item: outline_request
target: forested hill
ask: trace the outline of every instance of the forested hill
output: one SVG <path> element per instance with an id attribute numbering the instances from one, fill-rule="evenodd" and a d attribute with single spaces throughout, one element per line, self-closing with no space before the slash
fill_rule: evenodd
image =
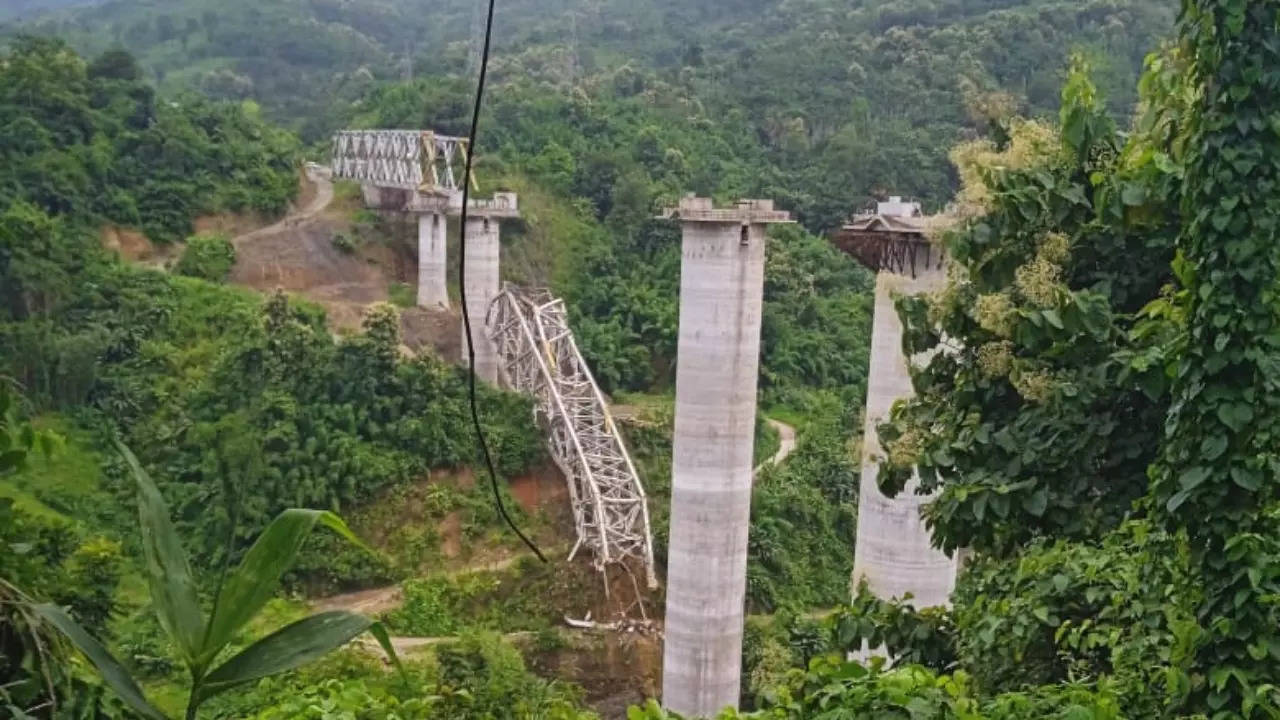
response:
<path id="1" fill-rule="evenodd" d="M 1052 114 L 1069 52 L 1080 51 L 1090 58 L 1094 78 L 1115 113 L 1129 115 L 1142 59 L 1171 30 L 1173 5 L 1159 0 L 860 0 L 732 0 L 693 4 L 672 0 L 512 0 L 499 3 L 494 71 L 496 82 L 591 98 L 629 94 L 679 102 L 683 118 L 747 128 L 742 140 L 765 151 L 772 176 L 759 185 L 803 213 L 815 229 L 832 224 L 854 205 L 886 191 L 915 195 L 937 207 L 951 196 L 956 182 L 945 153 L 958 139 L 985 131 L 991 114 Z M 101 5 L 47 14 L 16 29 L 67 37 L 88 55 L 119 45 L 137 54 L 165 91 L 194 87 L 218 97 L 255 98 L 279 121 L 295 126 L 307 141 L 317 141 L 350 118 L 372 87 L 390 81 L 467 75 L 480 6 L 467 0 L 281 0 L 267 4 L 247 0 L 116 0 Z"/>
<path id="2" fill-rule="evenodd" d="M 30 17 L 39 13 L 79 6 L 92 4 L 98 0 L 8 0 L 0 6 L 0 22 L 5 20 Z"/>

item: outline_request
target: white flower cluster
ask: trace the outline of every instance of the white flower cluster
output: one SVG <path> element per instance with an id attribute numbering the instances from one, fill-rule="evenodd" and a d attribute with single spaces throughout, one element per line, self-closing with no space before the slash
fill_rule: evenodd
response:
<path id="1" fill-rule="evenodd" d="M 980 295 L 975 302 L 974 309 L 975 320 L 981 328 L 1001 338 L 1011 338 L 1015 326 L 1016 314 L 1015 305 L 1006 292 Z"/>
<path id="2" fill-rule="evenodd" d="M 977 363 L 978 369 L 982 376 L 989 379 L 994 379 L 1008 376 L 1012 368 L 1013 360 L 1013 344 L 1008 340 L 999 341 L 986 343 L 979 347 L 977 353 Z"/>

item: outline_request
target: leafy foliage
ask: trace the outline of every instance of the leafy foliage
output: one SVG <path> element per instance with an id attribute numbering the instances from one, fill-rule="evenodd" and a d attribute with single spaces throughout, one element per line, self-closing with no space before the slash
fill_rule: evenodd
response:
<path id="1" fill-rule="evenodd" d="M 1015 125 L 1004 157 L 993 158 L 969 172 L 981 186 L 966 193 L 986 203 L 947 238 L 954 265 L 948 289 L 932 297 L 904 298 L 899 302 L 908 353 L 934 353 L 913 379 L 918 396 L 898 407 L 880 432 L 887 456 L 878 481 L 887 492 L 900 492 L 917 467 L 920 493 L 941 492 L 925 509 L 936 543 L 948 551 L 967 546 L 980 553 L 1008 554 L 1035 537 L 1092 538 L 1116 526 L 1146 489 L 1146 467 L 1154 457 L 1166 401 L 1158 372 L 1138 379 L 1119 355 L 1134 349 L 1132 312 L 1156 297 L 1166 277 L 1152 258 L 1170 259 L 1174 227 L 1159 190 L 1173 170 L 1153 171 L 1149 138 L 1138 135 L 1125 151 L 1083 68 L 1078 66 L 1064 91 L 1061 143 L 1039 143 L 1040 150 L 1028 158 L 1019 137 L 1038 131 L 1033 125 Z M 962 166 L 970 156 L 958 152 Z"/>
<path id="2" fill-rule="evenodd" d="M 1126 714 L 1132 717 L 1158 717 L 1178 691 L 1169 669 L 1187 667 L 1188 650 L 1199 634 L 1194 618 L 1201 591 L 1190 574 L 1187 545 L 1140 523 L 1130 523 L 1107 535 L 1100 545 L 1065 542 L 1033 544 L 1015 559 L 979 558 L 963 575 L 954 595 L 954 643 L 959 665 L 971 673 L 977 685 L 987 692 L 1005 692 L 1028 686 L 1057 684 L 1076 678 L 1111 678 Z"/>
<path id="3" fill-rule="evenodd" d="M 1207 635 L 1195 654 L 1199 672 L 1185 680 L 1193 703 L 1220 717 L 1262 717 L 1280 712 L 1280 695 L 1273 684 L 1280 661 L 1280 635 L 1275 597 L 1280 585 L 1280 551 L 1273 525 L 1280 475 L 1280 363 L 1280 305 L 1275 294 L 1280 277 L 1280 206 L 1273 199 L 1280 176 L 1280 147 L 1276 142 L 1275 118 L 1280 109 L 1280 37 L 1273 8 L 1260 3 L 1203 0 L 1183 3 L 1178 32 L 1190 64 L 1188 82 L 1194 93 L 1181 198 L 1182 226 L 1177 245 L 1186 295 L 1185 338 L 1173 377 L 1172 400 L 1160 456 L 1151 471 L 1154 510 L 1173 528 L 1183 528 L 1189 537 L 1194 571 L 1203 578 L 1204 600 L 1196 615 Z"/>
<path id="4" fill-rule="evenodd" d="M 1115 111 L 1130 112 L 1143 55 L 1173 23 L 1172 7 L 1154 0 L 904 1 L 873 0 L 856 5 L 825 0 L 798 4 L 748 0 L 697 5 L 668 0 L 512 2 L 501 10 L 492 69 L 492 133 L 561 126 L 566 117 L 541 112 L 571 99 L 576 110 L 622 98 L 628 104 L 606 113 L 612 120 L 631 121 L 645 105 L 670 110 L 638 139 L 638 167 L 655 178 L 684 176 L 685 188 L 703 193 L 722 181 L 730 195 L 779 198 L 814 230 L 830 230 L 854 208 L 887 191 L 917 195 L 938 206 L 950 198 L 956 180 L 945 153 L 957 141 L 988 130 L 991 120 L 1020 110 L 1034 116 L 1054 112 L 1066 54 L 1077 47 L 1091 55 Z M 385 0 L 357 5 L 329 0 L 281 0 L 267 7 L 250 0 L 224 0 L 213 10 L 206 0 L 181 0 L 157 10 L 117 2 L 33 21 L 22 28 L 70 37 L 87 52 L 129 46 L 165 89 L 197 87 L 216 98 L 256 98 L 279 120 L 294 124 L 309 143 L 325 139 L 351 112 L 368 106 L 368 91 L 389 78 L 426 77 L 417 88 L 390 88 L 378 102 L 412 112 L 437 107 L 441 119 L 433 125 L 405 124 L 457 133 L 466 122 L 466 98 L 440 89 L 473 78 L 471 4 L 457 0 L 436 3 L 428 14 L 409 0 Z M 632 185 L 632 168 L 620 168 L 606 159 L 615 146 L 595 124 L 577 138 L 566 132 L 528 149 L 558 185 L 597 201 L 607 215 L 617 182 Z M 691 144 L 673 135 L 693 136 L 684 127 L 707 138 Z M 768 164 L 742 163 L 747 154 Z"/>
<path id="5" fill-rule="evenodd" d="M 265 720 L 351 718 L 355 720 L 381 720 L 385 718 L 482 720 L 498 717 L 535 717 L 550 720 L 590 720 L 596 716 L 581 710 L 575 687 L 543 680 L 530 673 L 517 650 L 494 635 L 481 634 L 465 637 L 458 643 L 436 648 L 427 658 L 406 658 L 403 677 L 390 673 L 368 654 L 354 651 L 338 652 L 304 670 L 264 680 L 241 696 L 216 700 L 207 705 L 210 717 Z"/>
<path id="6" fill-rule="evenodd" d="M 283 295 L 264 304 L 247 293 L 96 260 L 85 236 L 32 210 L 18 209 L 0 218 L 0 227 L 24 228 L 28 214 L 47 227 L 49 256 L 42 252 L 16 268 L 36 267 L 63 252 L 83 251 L 88 257 L 79 283 L 69 284 L 56 312 L 0 327 L 16 352 L 5 359 L 33 391 L 33 399 L 49 407 L 87 407 L 124 427 L 146 463 L 167 468 L 166 493 L 196 530 L 192 535 L 200 561 L 219 561 L 230 519 L 226 499 L 235 497 L 242 541 L 250 539 L 279 511 L 290 506 L 336 508 L 372 497 L 379 489 L 424 474 L 429 468 L 469 463 L 476 455 L 466 423 L 465 386 L 458 371 L 428 357 L 407 363 L 399 358 L 398 320 L 387 307 L 369 317 L 369 334 L 336 343 L 315 308 L 290 304 Z M 513 474 L 542 458 L 543 450 L 524 398 L 485 389 L 481 402 L 502 473 Z M 36 277 L 32 289 L 57 287 L 58 275 Z M 110 476 L 120 486 L 118 467 Z"/>
<path id="7" fill-rule="evenodd" d="M 809 409 L 818 419 L 805 428 L 795 450 L 783 465 L 766 468 L 758 475 L 753 493 L 748 547 L 747 592 L 749 608 L 757 612 L 771 612 L 783 607 L 795 610 L 836 605 L 848 597 L 856 523 L 856 498 L 852 491 L 858 475 L 848 436 L 849 428 L 854 427 L 858 405 L 830 396 Z"/>
<path id="8" fill-rule="evenodd" d="M 217 235 L 197 235 L 188 239 L 182 255 L 174 269 L 178 274 L 214 282 L 221 282 L 226 279 L 235 262 L 235 249 L 226 237 Z"/>
<path id="9" fill-rule="evenodd" d="M 838 610 L 832 619 L 834 634 L 838 646 L 855 653 L 870 651 L 885 654 L 899 663 L 925 666 L 936 671 L 952 670 L 956 665 L 956 631 L 953 614 L 944 608 L 926 608 L 916 611 L 908 598 L 885 601 L 878 598 L 868 590 L 864 581 L 860 586 L 851 604 Z"/>
<path id="10" fill-rule="evenodd" d="M 1042 687 L 983 699 L 975 693 L 969 678 L 962 673 L 939 676 L 920 666 L 905 666 L 886 669 L 879 663 L 867 666 L 828 655 L 814 659 L 807 671 L 793 671 L 786 685 L 780 688 L 760 712 L 741 714 L 728 709 L 718 716 L 719 720 L 733 720 L 737 718 L 829 720 L 863 717 L 909 720 L 1018 720 L 1035 717 L 1057 720 L 1113 720 L 1126 717 L 1118 700 L 1107 687 L 1094 688 L 1083 684 Z M 644 709 L 632 708 L 628 714 L 629 720 L 679 720 L 679 716 L 662 710 L 655 701 L 651 701 Z"/>
<path id="11" fill-rule="evenodd" d="M 273 215 L 282 212 L 297 191 L 293 168 L 296 139 L 263 123 L 254 108 L 189 96 L 178 102 L 158 102 L 133 58 L 122 51 L 109 51 L 88 64 L 60 41 L 19 37 L 0 59 L 0 150 L 6 171 L 0 178 L 0 210 L 23 200 L 51 214 L 67 214 L 122 226 L 139 227 L 156 241 L 175 241 L 190 233 L 192 219 L 200 213 L 251 210 Z"/>
<path id="12" fill-rule="evenodd" d="M 258 613 L 273 594 L 306 535 L 319 523 L 358 543 L 342 521 L 330 512 L 286 510 L 263 533 L 236 569 L 224 568 L 211 613 L 206 620 L 199 606 L 193 575 L 158 489 L 125 446 L 118 446 L 131 470 L 137 487 L 138 505 L 151 597 L 159 622 L 179 651 L 191 677 L 191 693 L 185 716 L 190 720 L 204 701 L 233 687 L 304 665 L 368 630 L 378 639 L 393 660 L 397 657 L 382 627 L 366 618 L 342 611 L 323 612 L 293 623 L 252 644 L 218 666 L 213 666 L 236 632 Z M 163 720 L 164 714 L 151 704 L 125 668 L 110 652 L 56 605 L 43 603 L 31 609 L 63 634 L 92 662 L 108 686 L 131 708 L 143 717 Z"/>

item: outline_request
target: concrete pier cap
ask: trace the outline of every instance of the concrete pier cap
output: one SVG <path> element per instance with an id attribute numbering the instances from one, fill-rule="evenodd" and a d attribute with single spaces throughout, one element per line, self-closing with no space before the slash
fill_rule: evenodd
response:
<path id="1" fill-rule="evenodd" d="M 736 707 L 740 696 L 742 645 L 750 510 L 767 224 L 792 222 L 789 213 L 775 209 L 771 200 L 743 199 L 728 207 L 716 208 L 711 199 L 689 195 L 660 216 L 682 222 L 682 248 L 674 430 L 662 697 L 664 706 L 689 718 L 713 717 L 726 707 Z"/>
<path id="2" fill-rule="evenodd" d="M 755 224 L 794 224 L 789 212 L 774 209 L 774 201 L 765 199 L 740 199 L 729 208 L 715 208 L 711 198 L 698 197 L 691 194 L 680 199 L 678 206 L 673 208 L 666 208 L 659 217 L 663 219 L 672 219 L 689 222 L 731 223 L 748 225 Z"/>

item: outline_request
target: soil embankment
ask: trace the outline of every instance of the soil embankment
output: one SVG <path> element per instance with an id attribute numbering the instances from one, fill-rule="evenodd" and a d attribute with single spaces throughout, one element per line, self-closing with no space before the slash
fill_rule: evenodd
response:
<path id="1" fill-rule="evenodd" d="M 340 233 L 351 232 L 351 222 L 345 211 L 333 208 L 334 185 L 322 170 L 308 169 L 300 196 L 300 208 L 275 224 L 234 237 L 237 259 L 228 281 L 269 293 L 278 288 L 301 296 L 325 308 L 331 328 L 338 333 L 358 331 L 367 305 L 390 300 L 388 289 L 395 282 L 411 283 L 416 276 L 416 263 L 412 257 L 401 257 L 389 245 L 372 243 L 350 252 L 340 249 L 333 241 Z M 413 352 L 429 347 L 447 361 L 457 360 L 460 340 L 459 316 L 453 312 L 411 307 L 401 309 L 401 327 L 404 344 Z"/>

